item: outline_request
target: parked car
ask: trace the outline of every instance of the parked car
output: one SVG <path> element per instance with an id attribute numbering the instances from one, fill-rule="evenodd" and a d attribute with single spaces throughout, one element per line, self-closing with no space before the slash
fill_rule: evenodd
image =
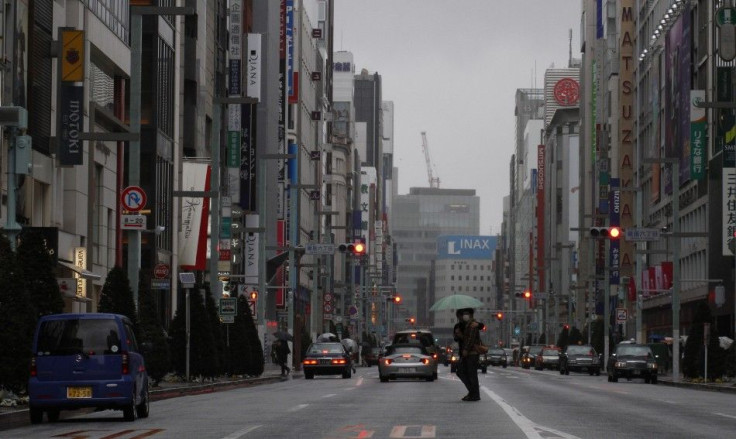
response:
<path id="1" fill-rule="evenodd" d="M 529 346 L 523 346 L 522 351 L 520 362 L 522 367 L 527 369 L 534 365 L 536 355 L 544 348 L 544 345 L 533 345 Z"/>
<path id="2" fill-rule="evenodd" d="M 486 355 L 488 360 L 487 361 L 488 365 L 495 366 L 501 366 L 506 369 L 507 365 L 507 354 L 504 349 L 500 348 L 491 348 Z"/>
<path id="3" fill-rule="evenodd" d="M 481 370 L 481 373 L 486 374 L 487 372 L 488 362 L 488 358 L 487 353 L 485 354 L 479 354 L 478 369 Z"/>
<path id="4" fill-rule="evenodd" d="M 569 375 L 570 371 L 581 371 L 585 370 L 591 375 L 600 375 L 600 360 L 598 355 L 594 348 L 590 345 L 568 345 L 565 350 L 560 354 L 559 365 L 560 374 Z"/>
<path id="5" fill-rule="evenodd" d="M 619 378 L 643 378 L 645 383 L 657 384 L 658 380 L 658 368 L 657 359 L 648 345 L 629 343 L 625 344 L 619 343 L 611 354 L 607 364 L 608 382 L 617 382 Z"/>
<path id="6" fill-rule="evenodd" d="M 432 381 L 436 380 L 438 376 L 436 359 L 429 354 L 425 347 L 412 343 L 405 344 L 394 344 L 388 348 L 384 356 L 379 364 L 379 378 L 381 382 L 387 382 L 391 379 L 404 378 L 423 378 L 427 381 Z"/>
<path id="7" fill-rule="evenodd" d="M 147 374 L 143 355 L 139 349 L 131 320 L 122 315 L 101 313 L 68 313 L 42 316 L 38 322 L 33 339 L 28 387 L 30 420 L 32 424 L 42 423 L 44 411 L 50 423 L 58 421 L 61 410 L 71 410 L 91 407 L 99 409 L 123 410 L 123 420 L 134 421 L 136 417 L 149 417 L 149 378 Z"/>
<path id="8" fill-rule="evenodd" d="M 559 366 L 559 356 L 561 351 L 559 347 L 551 346 L 547 346 L 542 348 L 540 352 L 536 355 L 535 360 L 535 370 L 542 370 L 546 368 L 553 369 L 557 369 Z"/>
<path id="9" fill-rule="evenodd" d="M 315 375 L 341 375 L 345 379 L 351 378 L 352 372 L 352 361 L 349 354 L 341 343 L 337 342 L 317 342 L 310 345 L 303 361 L 303 367 L 305 379 L 313 379 Z"/>

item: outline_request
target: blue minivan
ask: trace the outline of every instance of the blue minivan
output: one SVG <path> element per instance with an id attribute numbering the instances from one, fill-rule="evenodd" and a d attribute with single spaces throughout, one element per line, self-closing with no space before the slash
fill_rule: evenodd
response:
<path id="1" fill-rule="evenodd" d="M 29 397 L 30 421 L 34 424 L 41 423 L 45 411 L 49 422 L 57 422 L 61 410 L 71 410 L 90 407 L 100 409 L 122 410 L 125 421 L 134 421 L 137 416 L 143 418 L 149 415 L 149 381 L 143 358 L 136 341 L 132 321 L 123 315 L 99 313 L 68 313 L 43 316 L 38 323 L 34 337 L 28 389 Z"/>

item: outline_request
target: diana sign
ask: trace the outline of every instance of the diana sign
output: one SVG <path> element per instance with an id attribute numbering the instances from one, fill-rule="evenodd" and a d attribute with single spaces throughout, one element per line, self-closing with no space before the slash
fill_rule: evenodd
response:
<path id="1" fill-rule="evenodd" d="M 445 235 L 437 238 L 438 259 L 482 259 L 491 260 L 496 247 L 497 237 L 493 236 L 463 235 Z"/>

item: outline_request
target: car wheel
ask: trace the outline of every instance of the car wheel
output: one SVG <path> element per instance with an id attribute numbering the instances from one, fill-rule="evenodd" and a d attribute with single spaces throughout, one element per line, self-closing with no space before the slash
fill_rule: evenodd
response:
<path id="1" fill-rule="evenodd" d="M 644 378 L 644 382 L 645 384 L 649 384 L 650 382 L 650 378 L 649 376 L 645 376 Z"/>
<path id="2" fill-rule="evenodd" d="M 314 379 L 314 373 L 312 372 L 306 372 L 305 370 L 304 376 L 305 374 L 305 379 Z"/>
<path id="3" fill-rule="evenodd" d="M 651 378 L 651 384 L 655 384 L 655 386 L 658 382 L 658 377 L 657 375 L 653 375 Z"/>
<path id="4" fill-rule="evenodd" d="M 136 409 L 135 398 L 136 392 L 134 388 L 133 393 L 131 400 L 129 404 L 123 408 L 123 417 L 125 421 L 130 422 L 135 421 L 136 417 Z"/>
<path id="5" fill-rule="evenodd" d="M 29 411 L 31 424 L 38 424 L 42 423 L 43 417 L 43 412 L 40 408 L 30 407 Z"/>
<path id="6" fill-rule="evenodd" d="M 348 367 L 348 370 L 347 370 L 342 373 L 342 377 L 343 379 L 347 379 L 351 378 L 351 371 Z"/>
<path id="7" fill-rule="evenodd" d="M 437 380 L 438 378 L 438 373 L 436 372 L 434 372 L 432 376 L 433 380 Z"/>
<path id="8" fill-rule="evenodd" d="M 616 383 L 617 381 L 618 383 L 618 377 L 614 375 L 614 376 L 611 377 L 612 382 Z"/>
<path id="9" fill-rule="evenodd" d="M 389 381 L 389 378 L 387 377 L 379 376 L 380 380 L 380 382 L 385 383 Z"/>
<path id="10" fill-rule="evenodd" d="M 58 422 L 60 415 L 60 410 L 56 409 L 49 409 L 51 410 L 47 410 L 46 414 L 47 414 L 48 421 L 53 423 Z"/>
<path id="11" fill-rule="evenodd" d="M 600 369 L 596 369 L 595 374 L 596 376 L 600 376 Z"/>
<path id="12" fill-rule="evenodd" d="M 150 397 L 149 386 L 147 382 L 142 397 L 143 399 L 140 404 L 138 404 L 136 408 L 137 416 L 140 418 L 146 418 L 149 416 L 150 408 Z"/>

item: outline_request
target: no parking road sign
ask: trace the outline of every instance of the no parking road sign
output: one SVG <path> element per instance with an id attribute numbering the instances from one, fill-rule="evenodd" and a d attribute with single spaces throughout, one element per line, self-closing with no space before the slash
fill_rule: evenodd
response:
<path id="1" fill-rule="evenodd" d="M 142 210 L 145 206 L 147 202 L 147 198 L 145 192 L 141 187 L 135 186 L 129 186 L 123 190 L 121 197 L 121 201 L 123 206 L 125 210 L 132 212 L 137 212 Z"/>

